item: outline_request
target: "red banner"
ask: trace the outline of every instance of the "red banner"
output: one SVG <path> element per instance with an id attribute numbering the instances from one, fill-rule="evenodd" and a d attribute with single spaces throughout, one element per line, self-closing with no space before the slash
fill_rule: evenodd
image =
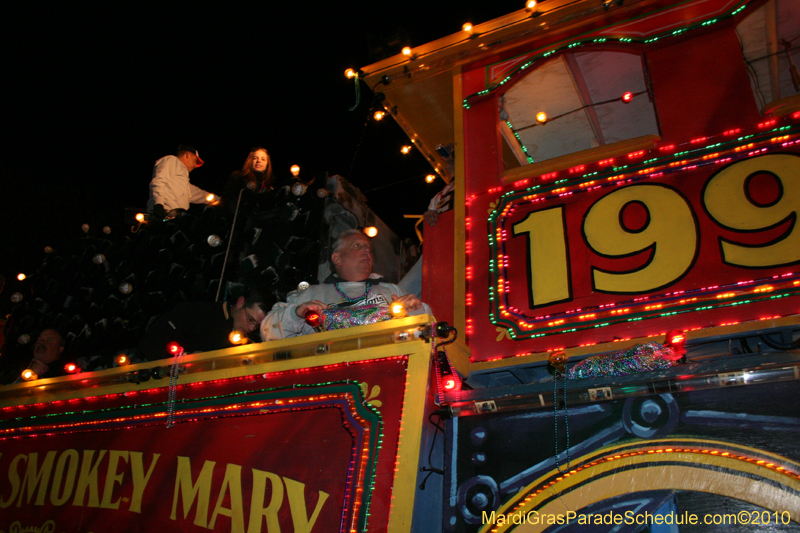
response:
<path id="1" fill-rule="evenodd" d="M 406 378 L 406 357 L 394 357 L 378 360 L 184 385 L 175 390 L 176 402 L 169 401 L 167 388 L 3 409 L 0 439 L 0 531 L 27 530 L 70 532 L 125 530 L 267 532 L 290 531 L 324 532 L 385 530 L 388 517 Z M 167 428 L 170 410 L 174 413 L 174 426 Z"/>

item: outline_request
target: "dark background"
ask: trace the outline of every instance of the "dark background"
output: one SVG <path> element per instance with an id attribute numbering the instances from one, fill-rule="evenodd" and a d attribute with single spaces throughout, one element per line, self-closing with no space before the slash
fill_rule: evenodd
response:
<path id="1" fill-rule="evenodd" d="M 329 173 L 343 175 L 364 192 L 372 209 L 402 237 L 413 236 L 413 221 L 403 220 L 402 214 L 422 214 L 432 196 L 444 185 L 440 179 L 428 186 L 422 177 L 432 170 L 418 151 L 403 157 L 398 150 L 408 139 L 390 118 L 378 123 L 369 119 L 374 94 L 361 82 L 361 104 L 352 112 L 347 111 L 355 102 L 354 83 L 342 74 L 347 67 L 359 68 L 399 52 L 404 45 L 416 46 L 459 31 L 463 22 L 480 23 L 523 7 L 521 2 L 303 2 L 216 3 L 165 3 L 157 8 L 137 3 L 29 3 L 2 7 L 2 127 L 4 131 L 0 161 L 0 229 L 0 273 L 10 280 L 20 271 L 32 272 L 43 261 L 45 245 L 57 246 L 81 235 L 80 224 L 89 223 L 95 232 L 107 224 L 117 233 L 130 230 L 123 222 L 124 207 L 145 207 L 154 161 L 174 152 L 180 142 L 194 143 L 206 164 L 192 173 L 192 183 L 218 193 L 230 172 L 239 169 L 252 146 L 268 147 L 277 177 L 288 177 L 291 164 L 299 164 L 304 179 Z"/>

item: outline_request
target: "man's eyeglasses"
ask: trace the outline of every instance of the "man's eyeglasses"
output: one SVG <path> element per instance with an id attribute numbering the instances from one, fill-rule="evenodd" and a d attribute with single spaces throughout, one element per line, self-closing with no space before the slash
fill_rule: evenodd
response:
<path id="1" fill-rule="evenodd" d="M 244 308 L 244 312 L 248 323 L 252 328 L 253 330 L 257 330 L 260 326 L 260 322 L 253 318 L 251 314 L 249 313 L 247 308 Z"/>

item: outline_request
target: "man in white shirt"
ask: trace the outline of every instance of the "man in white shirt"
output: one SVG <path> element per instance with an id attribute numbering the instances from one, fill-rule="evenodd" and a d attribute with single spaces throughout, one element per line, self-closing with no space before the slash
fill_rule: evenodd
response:
<path id="1" fill-rule="evenodd" d="M 149 188 L 150 194 L 147 210 L 159 218 L 164 218 L 170 212 L 176 209 L 188 210 L 190 203 L 206 204 L 215 202 L 215 197 L 206 191 L 191 184 L 189 180 L 189 174 L 204 163 L 194 147 L 190 145 L 181 145 L 175 155 L 168 155 L 156 161 Z"/>

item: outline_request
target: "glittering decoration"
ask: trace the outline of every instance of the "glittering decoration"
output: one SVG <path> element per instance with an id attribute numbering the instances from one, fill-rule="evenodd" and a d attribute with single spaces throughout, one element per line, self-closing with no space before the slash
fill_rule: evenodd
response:
<path id="1" fill-rule="evenodd" d="M 184 349 L 175 343 L 177 347 L 175 351 L 170 371 L 170 376 L 168 393 L 166 426 L 168 429 L 174 426 L 175 416 L 175 406 L 177 398 L 177 383 L 180 371 L 180 360 L 184 353 Z"/>
<path id="2" fill-rule="evenodd" d="M 579 379 L 612 376 L 621 376 L 666 369 L 676 365 L 682 356 L 672 348 L 655 342 L 636 346 L 624 351 L 590 357 L 569 368 L 567 372 L 567 379 Z"/>
<path id="3" fill-rule="evenodd" d="M 319 325 L 319 329 L 323 331 L 328 331 L 375 323 L 389 320 L 391 316 L 387 307 L 375 305 L 362 306 L 338 309 L 331 308 L 320 311 Z"/>

